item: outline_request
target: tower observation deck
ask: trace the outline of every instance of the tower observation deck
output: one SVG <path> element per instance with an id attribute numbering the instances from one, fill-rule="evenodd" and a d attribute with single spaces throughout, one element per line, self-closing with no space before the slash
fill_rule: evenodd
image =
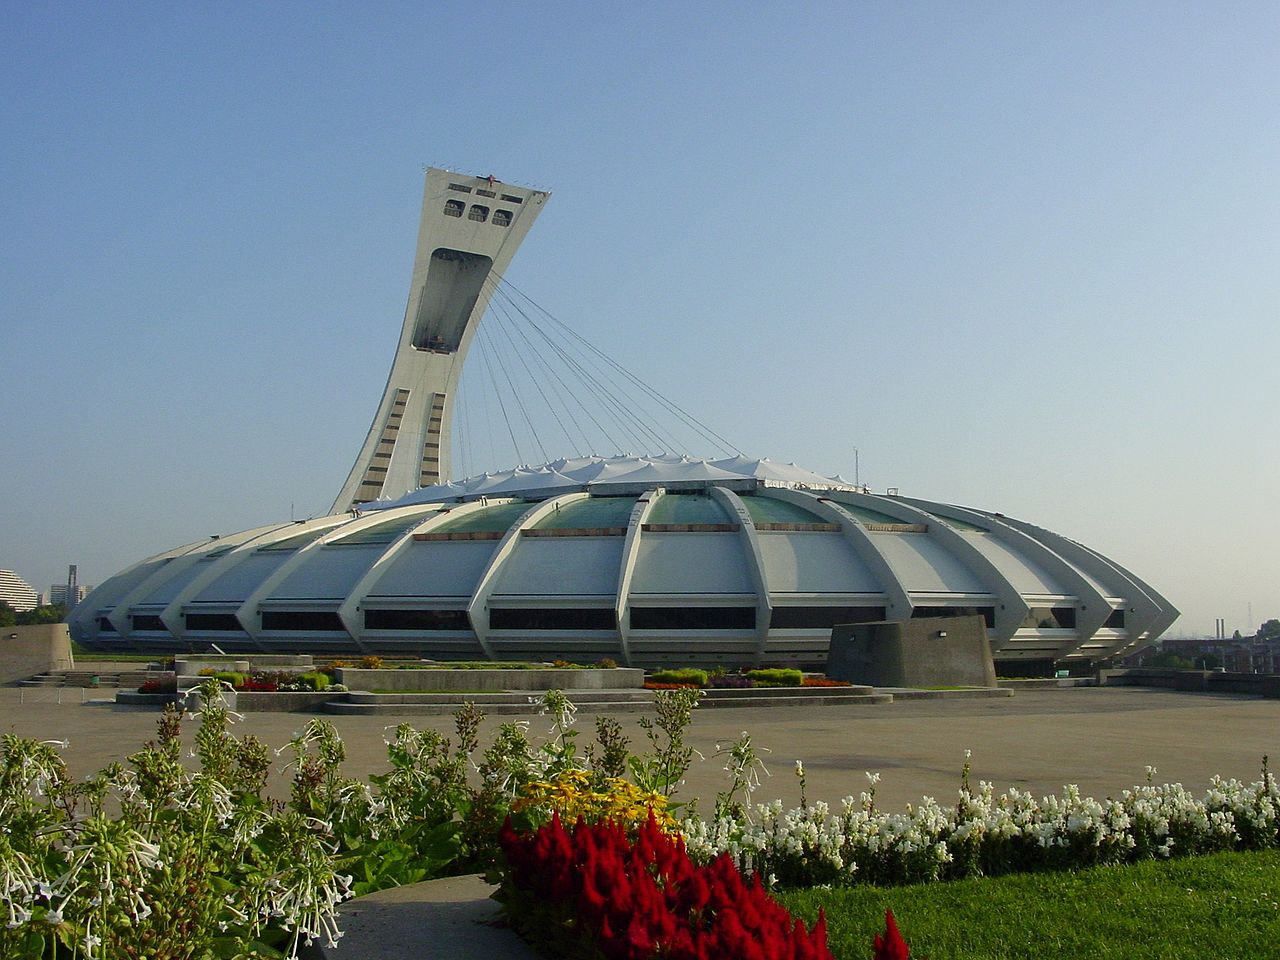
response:
<path id="1" fill-rule="evenodd" d="M 427 169 L 417 246 L 404 322 L 385 390 L 359 454 L 330 512 L 339 513 L 373 499 L 400 496 L 414 489 L 450 480 L 450 430 L 456 394 L 466 354 L 494 288 L 548 198 L 550 193 L 506 184 L 491 177 L 473 177 L 431 167 Z"/>

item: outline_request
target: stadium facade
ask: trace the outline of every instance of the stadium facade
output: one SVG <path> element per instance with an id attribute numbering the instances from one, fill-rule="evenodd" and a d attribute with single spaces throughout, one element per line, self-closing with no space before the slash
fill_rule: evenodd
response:
<path id="1" fill-rule="evenodd" d="M 1128 570 L 1073 540 L 997 513 L 869 491 L 804 469 L 740 456 L 714 460 L 678 456 L 578 457 L 449 483 L 450 419 L 462 365 L 490 292 L 550 195 L 496 181 L 429 169 L 409 301 L 392 370 L 368 434 L 329 517 L 271 525 L 186 545 L 143 561 L 104 582 L 77 608 L 70 624 L 74 638 L 94 648 L 166 651 L 217 646 L 225 651 L 400 652 L 445 659 L 562 658 L 581 661 L 609 657 L 625 664 L 823 662 L 833 624 L 970 614 L 984 617 L 996 664 L 1083 662 L 1130 653 L 1158 637 L 1179 615 L 1170 603 Z"/>

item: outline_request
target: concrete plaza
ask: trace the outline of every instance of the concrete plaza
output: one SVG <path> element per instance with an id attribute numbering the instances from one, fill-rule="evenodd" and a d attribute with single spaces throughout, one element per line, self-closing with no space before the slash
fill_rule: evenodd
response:
<path id="1" fill-rule="evenodd" d="M 947 803 L 955 794 L 966 748 L 972 751 L 973 777 L 1042 794 L 1059 790 L 1064 783 L 1078 783 L 1085 794 L 1102 797 L 1144 781 L 1146 765 L 1157 767 L 1159 780 L 1179 781 L 1199 793 L 1212 775 L 1254 780 L 1264 753 L 1280 756 L 1280 700 L 1125 687 L 1019 690 L 1011 699 L 919 700 L 876 705 L 696 710 L 687 739 L 705 758 L 696 758 L 677 799 L 699 798 L 705 811 L 728 781 L 716 748 L 749 731 L 771 773 L 754 797 L 796 803 L 800 796 L 794 761 L 804 761 L 810 799 L 836 800 L 866 789 L 865 770 L 881 773 L 877 796 L 880 809 L 895 810 L 927 794 Z M 0 688 L 0 733 L 70 741 L 64 755 L 74 776 L 84 776 L 139 749 L 154 733 L 158 711 L 82 700 L 80 690 L 64 689 L 60 704 L 53 689 Z M 361 777 L 386 769 L 384 737 L 397 722 L 451 732 L 450 717 L 324 716 L 335 724 L 348 749 L 347 774 Z M 249 713 L 233 729 L 240 735 L 252 733 L 272 747 L 282 747 L 311 718 L 309 714 Z M 645 743 L 636 715 L 618 717 L 637 750 Z M 576 727 L 582 747 L 594 736 L 594 717 L 583 713 Z M 549 717 L 528 717 L 530 735 L 536 740 L 548 733 Z M 519 718 L 487 718 L 481 732 L 482 749 L 501 722 Z M 272 789 L 281 796 L 287 788 L 282 775 Z M 183 738 L 190 740 L 197 724 L 189 720 Z M 94 699 L 113 695 L 105 690 L 85 692 Z"/>

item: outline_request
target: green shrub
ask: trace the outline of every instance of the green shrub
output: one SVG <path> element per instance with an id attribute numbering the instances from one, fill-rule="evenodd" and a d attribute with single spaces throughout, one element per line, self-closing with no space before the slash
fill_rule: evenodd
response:
<path id="1" fill-rule="evenodd" d="M 706 670 L 694 668 L 680 668 L 676 669 L 668 669 L 655 672 L 648 677 L 649 682 L 660 683 L 676 683 L 695 684 L 701 687 L 706 685 L 708 678 L 708 674 Z"/>
<path id="2" fill-rule="evenodd" d="M 322 672 L 317 671 L 302 674 L 299 679 L 310 687 L 313 691 L 323 691 L 330 687 L 332 682 L 330 677 L 326 674 Z"/>
<path id="3" fill-rule="evenodd" d="M 232 671 L 220 671 L 213 674 L 213 679 L 231 684 L 233 688 L 239 689 L 243 687 L 247 681 L 248 677 L 245 673 Z"/>
<path id="4" fill-rule="evenodd" d="M 752 681 L 755 686 L 766 687 L 777 687 L 802 686 L 803 674 L 799 669 L 767 668 L 748 671 L 746 675 Z"/>

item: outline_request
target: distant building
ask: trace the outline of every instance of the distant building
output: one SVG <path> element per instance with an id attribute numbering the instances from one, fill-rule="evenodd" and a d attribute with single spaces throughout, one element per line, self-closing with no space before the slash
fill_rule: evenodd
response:
<path id="1" fill-rule="evenodd" d="M 1203 669 L 1209 666 L 1219 666 L 1228 672 L 1267 674 L 1280 674 L 1280 639 L 1250 636 L 1239 638 L 1163 638 L 1159 644 L 1137 652 L 1122 661 L 1125 666 L 1146 666 L 1154 658 L 1162 653 L 1173 653 L 1189 661 L 1193 667 Z"/>
<path id="2" fill-rule="evenodd" d="M 73 599 L 68 603 L 69 589 L 66 583 L 50 585 L 46 601 L 51 605 L 66 604 L 69 608 L 74 606 L 86 597 L 93 590 L 93 585 L 76 585 L 69 594 Z"/>
<path id="3" fill-rule="evenodd" d="M 39 604 L 39 594 L 25 580 L 12 571 L 0 569 L 0 602 L 6 603 L 9 607 L 18 612 L 30 611 Z"/>

